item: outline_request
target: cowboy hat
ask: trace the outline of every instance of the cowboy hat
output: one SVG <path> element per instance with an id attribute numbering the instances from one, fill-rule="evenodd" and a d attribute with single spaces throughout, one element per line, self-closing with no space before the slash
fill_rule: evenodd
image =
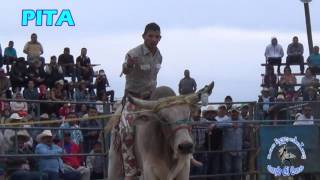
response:
<path id="1" fill-rule="evenodd" d="M 55 82 L 55 84 L 59 84 L 63 86 L 64 85 L 64 81 L 63 80 L 59 80 Z"/>
<path id="2" fill-rule="evenodd" d="M 42 142 L 40 141 L 44 138 L 42 137 L 53 137 L 51 130 L 44 130 L 43 132 L 38 135 L 37 136 L 36 138 L 37 142 Z"/>
<path id="3" fill-rule="evenodd" d="M 207 112 L 212 111 L 216 111 L 215 107 L 211 105 L 207 106 L 206 112 L 207 110 Z"/>
<path id="4" fill-rule="evenodd" d="M 26 142 L 30 140 L 30 136 L 28 132 L 25 130 L 18 130 L 16 134 L 18 140 L 19 137 L 22 138 L 23 142 Z M 15 135 L 14 133 L 14 135 L 10 137 L 11 141 L 15 141 L 16 140 Z"/>
<path id="5" fill-rule="evenodd" d="M 9 123 L 18 122 L 22 121 L 23 117 L 21 117 L 18 113 L 15 113 L 11 114 L 12 115 L 8 118 L 10 119 L 5 120 Z"/>

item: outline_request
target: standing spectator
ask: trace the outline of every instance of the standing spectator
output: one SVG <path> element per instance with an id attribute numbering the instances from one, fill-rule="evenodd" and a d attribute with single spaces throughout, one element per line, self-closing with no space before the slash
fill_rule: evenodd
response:
<path id="1" fill-rule="evenodd" d="M 224 151 L 231 150 L 240 151 L 242 150 L 243 142 L 243 133 L 242 124 L 239 123 L 239 112 L 234 107 L 231 111 L 231 121 L 225 121 L 224 123 L 215 125 L 218 127 L 222 127 L 223 131 L 223 149 Z M 224 153 L 223 158 L 224 169 L 224 173 L 242 173 L 242 152 L 226 152 L 228 153 Z M 229 176 L 224 178 L 227 180 L 232 180 L 230 179 L 236 180 L 241 179 L 241 176 Z M 210 127 L 211 129 L 216 126 L 214 125 L 210 125 L 209 129 Z"/>
<path id="2" fill-rule="evenodd" d="M 38 89 L 34 87 L 34 81 L 29 79 L 27 88 L 24 89 L 23 94 L 24 98 L 28 100 L 38 100 L 39 98 L 39 96 Z M 36 103 L 28 103 L 28 105 L 29 113 L 34 112 L 35 114 L 38 110 L 37 108 L 38 104 Z"/>
<path id="3" fill-rule="evenodd" d="M 86 48 L 82 48 L 81 50 L 81 54 L 76 60 L 76 67 L 77 77 L 78 81 L 84 80 L 90 82 L 94 81 L 93 80 L 93 70 L 91 64 L 90 58 L 87 55 L 87 50 Z"/>
<path id="4" fill-rule="evenodd" d="M 197 86 L 196 82 L 192 77 L 191 79 L 189 70 L 185 70 L 184 73 L 185 78 L 184 76 L 184 78 L 180 80 L 179 87 L 179 93 L 182 95 L 190 94 L 195 92 L 197 88 Z"/>
<path id="5" fill-rule="evenodd" d="M 308 57 L 307 62 L 310 68 L 312 68 L 314 74 L 319 74 L 320 72 L 320 61 L 319 46 L 314 46 L 314 49 L 313 54 L 312 54 Z"/>
<path id="6" fill-rule="evenodd" d="M 98 156 L 93 156 L 94 154 L 98 154 L 103 153 L 102 146 L 103 145 L 99 142 L 96 142 L 94 145 L 93 149 L 90 151 L 90 155 L 93 155 L 87 157 L 86 162 L 87 166 L 90 168 L 91 176 L 91 180 L 102 179 L 103 179 L 103 172 L 105 165 L 104 167 L 104 162 L 103 158 L 102 158 Z"/>
<path id="7" fill-rule="evenodd" d="M 307 105 L 303 107 L 303 114 L 297 114 L 296 117 L 297 117 L 296 120 L 293 124 L 294 125 L 314 125 L 314 118 L 312 114 L 312 107 L 308 105 Z"/>
<path id="8" fill-rule="evenodd" d="M 4 55 L 3 60 L 4 58 L 4 64 L 6 64 L 7 73 L 8 71 L 9 73 L 9 65 L 12 65 L 17 59 L 17 54 L 15 48 L 12 46 L 14 46 L 14 42 L 13 41 L 9 41 L 8 47 L 5 48 Z"/>
<path id="9" fill-rule="evenodd" d="M 110 87 L 109 82 L 105 73 L 103 69 L 99 70 L 99 74 L 98 74 L 96 79 L 95 84 L 97 90 L 97 94 L 99 94 L 103 92 L 107 92 L 106 93 L 107 96 L 110 96 L 110 102 L 114 102 L 114 91 L 112 91 L 114 90 L 106 91 L 106 87 Z"/>
<path id="10" fill-rule="evenodd" d="M 45 79 L 46 75 L 42 65 L 40 61 L 38 60 L 34 60 L 32 64 L 28 67 L 27 71 L 28 75 L 28 79 L 31 80 L 33 80 L 35 82 L 35 86 L 37 87 L 41 84 L 43 84 L 45 83 Z"/>
<path id="11" fill-rule="evenodd" d="M 100 130 L 83 130 L 84 140 L 84 151 L 85 153 L 89 153 L 93 147 L 95 142 L 98 140 L 99 136 Z M 80 126 L 80 127 L 85 128 L 101 128 L 103 127 L 99 121 L 95 119 L 90 119 L 90 121 L 81 121 Z M 88 114 L 83 117 L 84 118 L 93 118 L 97 116 L 98 116 L 98 114 L 96 108 L 93 106 L 92 105 L 89 109 Z"/>
<path id="12" fill-rule="evenodd" d="M 302 75 L 304 72 L 304 60 L 303 56 L 304 50 L 303 46 L 300 42 L 299 44 L 299 40 L 297 36 L 295 36 L 293 37 L 293 41 L 292 43 L 288 45 L 287 52 L 287 56 L 288 54 L 286 61 L 286 65 L 288 66 L 294 64 L 299 64 L 300 66 L 300 71 Z"/>
<path id="13" fill-rule="evenodd" d="M 6 76 L 5 71 L 4 73 L 4 69 L 0 68 L 0 96 L 5 95 L 7 96 L 5 97 L 8 97 L 10 93 L 10 92 L 9 88 L 11 87 L 11 83 L 9 78 L 7 77 Z"/>
<path id="14" fill-rule="evenodd" d="M 100 92 L 102 93 L 98 94 L 98 98 L 99 100 L 95 102 L 98 103 L 104 103 L 102 104 L 97 104 L 96 106 L 98 113 L 103 114 L 110 114 L 111 112 L 111 105 L 112 104 L 108 103 L 108 97 L 106 92 Z"/>
<path id="15" fill-rule="evenodd" d="M 192 133 L 193 141 L 195 145 L 195 151 L 205 151 L 205 146 L 204 148 L 205 142 L 206 133 L 207 131 L 206 124 L 198 124 L 192 126 Z M 191 175 L 201 175 L 206 174 L 206 167 L 207 164 L 206 159 L 207 161 L 206 153 L 197 153 L 193 155 L 194 157 L 194 159 L 196 159 L 202 162 L 205 166 L 199 167 L 195 166 L 191 166 Z M 201 110 L 199 109 L 197 110 L 196 110 L 193 116 L 194 123 L 195 122 L 204 123 L 209 121 L 201 117 Z"/>
<path id="16" fill-rule="evenodd" d="M 229 96 L 226 96 L 224 100 L 226 106 L 226 110 L 229 114 L 230 109 L 231 110 L 233 106 L 233 101 L 232 97 L 228 95 Z"/>
<path id="17" fill-rule="evenodd" d="M 31 41 L 27 42 L 24 47 L 23 51 L 26 55 L 27 53 L 27 61 L 29 64 L 29 65 L 33 63 L 35 60 L 39 60 L 41 59 L 40 57 L 43 53 L 43 48 L 40 42 L 38 42 L 37 38 L 37 34 L 33 33 L 31 36 Z M 42 63 L 44 63 L 43 61 Z"/>
<path id="18" fill-rule="evenodd" d="M 15 91 L 16 87 L 17 88 L 25 87 L 27 82 L 28 77 L 27 66 L 25 59 L 23 57 L 19 57 L 16 62 L 12 65 L 10 73 L 10 78 L 12 86 L 12 91 Z"/>
<path id="19" fill-rule="evenodd" d="M 63 174 L 63 179 L 68 180 L 80 179 L 80 173 L 76 172 L 64 172 L 63 166 L 63 162 L 59 156 L 51 156 L 49 157 L 41 157 L 38 161 L 38 167 L 40 171 L 45 173 L 48 175 L 48 179 L 51 180 L 59 180 L 61 175 L 60 172 L 64 173 Z M 63 149 L 53 143 L 53 136 L 51 131 L 49 130 L 45 130 L 37 136 L 37 140 L 39 144 L 38 143 L 35 150 L 35 154 L 46 155 L 59 155 L 63 153 Z"/>
<path id="20" fill-rule="evenodd" d="M 81 165 L 81 161 L 82 161 L 80 156 L 63 156 L 62 159 L 64 163 L 64 171 L 73 172 L 79 172 L 81 177 L 80 180 L 90 180 L 90 169 Z M 64 141 L 59 143 L 59 146 L 63 148 L 66 154 L 78 154 L 80 153 L 80 149 L 78 145 L 72 141 L 70 132 L 67 131 L 63 133 L 64 135 Z"/>
<path id="21" fill-rule="evenodd" d="M 72 77 L 72 81 L 75 82 L 75 70 L 74 57 L 70 54 L 70 50 L 67 46 L 64 50 L 63 54 L 61 54 L 58 58 L 58 64 L 62 66 L 64 74 L 64 76 L 70 76 Z"/>
<path id="22" fill-rule="evenodd" d="M 293 95 L 293 94 L 295 90 L 295 88 L 294 88 L 297 83 L 297 79 L 296 78 L 291 72 L 291 68 L 288 66 L 287 65 L 284 69 L 284 73 L 281 77 L 279 83 L 280 87 L 285 93 L 286 94 L 290 93 L 289 94 Z"/>
<path id="23" fill-rule="evenodd" d="M 281 45 L 278 44 L 278 42 L 277 38 L 273 37 L 271 41 L 271 44 L 266 47 L 265 54 L 266 60 L 268 64 L 273 65 L 277 65 L 278 67 L 277 71 L 279 75 L 280 73 L 280 69 L 282 58 L 284 55 L 283 49 Z"/>
<path id="24" fill-rule="evenodd" d="M 58 64 L 57 65 L 57 60 L 56 56 L 51 56 L 50 64 L 46 65 L 44 71 L 45 69 L 46 77 L 46 85 L 50 88 L 52 88 L 53 87 L 55 82 L 59 80 L 63 80 L 64 74 L 63 76 L 63 71 L 62 67 Z"/>

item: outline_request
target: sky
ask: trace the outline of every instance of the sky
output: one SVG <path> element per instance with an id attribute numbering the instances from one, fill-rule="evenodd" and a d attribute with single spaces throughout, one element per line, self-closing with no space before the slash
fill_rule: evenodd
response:
<path id="1" fill-rule="evenodd" d="M 9 40 L 13 40 L 19 56 L 25 56 L 22 52 L 23 46 L 30 38 L 30 34 L 34 32 L 38 34 L 38 39 L 44 47 L 44 56 L 47 60 L 52 55 L 58 55 L 62 53 L 64 47 L 70 47 L 72 53 L 76 58 L 80 53 L 80 49 L 85 46 L 88 50 L 88 55 L 93 63 L 102 65 L 94 70 L 104 69 L 108 76 L 111 86 L 116 92 L 116 97 L 122 97 L 125 83 L 124 77 L 119 77 L 124 57 L 127 51 L 143 42 L 141 35 L 146 24 L 150 22 L 157 22 L 161 27 L 162 39 L 158 45 L 163 57 L 163 64 L 158 76 L 158 86 L 165 85 L 177 90 L 178 84 L 183 75 L 184 69 L 189 69 L 193 78 L 197 81 L 199 88 L 215 80 L 215 88 L 210 98 L 211 101 L 216 102 L 222 101 L 226 95 L 231 95 L 235 101 L 255 101 L 260 93 L 262 79 L 260 75 L 265 70 L 259 65 L 265 61 L 263 54 L 266 46 L 270 43 L 271 37 L 276 36 L 285 51 L 293 36 L 298 35 L 301 41 L 305 46 L 305 57 L 308 52 L 303 3 L 298 0 L 261 0 L 257 1 L 249 0 L 225 0 L 221 1 L 215 0 L 167 0 L 157 1 L 137 0 L 133 1 L 127 0 L 26 0 L 11 0 L 1 2 L 0 11 L 1 22 L 0 44 L 4 50 Z M 70 9 L 76 25 L 71 27 L 65 25 L 61 27 L 35 27 L 32 21 L 27 28 L 20 25 L 22 17 L 22 9 L 56 9 L 60 12 L 64 9 Z M 314 45 L 320 45 L 320 22 L 315 19 L 320 16 L 320 0 L 313 0 L 310 6 Z M 297 66 L 294 71 L 298 70 Z"/>

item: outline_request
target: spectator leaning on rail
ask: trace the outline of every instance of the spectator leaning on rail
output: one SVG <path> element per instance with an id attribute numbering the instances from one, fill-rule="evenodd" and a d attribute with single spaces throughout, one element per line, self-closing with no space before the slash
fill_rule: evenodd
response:
<path id="1" fill-rule="evenodd" d="M 180 80 L 179 85 L 179 91 L 180 95 L 184 95 L 189 94 L 196 92 L 197 86 L 196 81 L 192 78 L 190 76 L 190 72 L 189 70 L 185 70 L 184 73 L 185 78 L 184 76 L 184 78 Z"/>
<path id="2" fill-rule="evenodd" d="M 211 130 L 216 127 L 222 129 L 223 133 L 223 150 L 225 151 L 232 150 L 234 151 L 224 153 L 223 156 L 224 173 L 241 173 L 242 171 L 242 152 L 236 152 L 242 150 L 243 142 L 243 132 L 242 123 L 236 121 L 240 121 L 239 114 L 238 110 L 236 108 L 232 108 L 231 111 L 231 115 L 230 119 L 221 123 L 217 124 L 212 124 L 209 126 L 209 130 Z M 236 180 L 241 179 L 241 175 L 237 175 L 239 176 L 234 176 L 231 178 L 230 176 L 225 178 L 226 180 L 230 180 L 232 179 Z"/>
<path id="3" fill-rule="evenodd" d="M 4 51 L 4 55 L 3 60 L 4 60 L 4 64 L 6 64 L 6 69 L 8 73 L 9 71 L 9 65 L 13 65 L 17 59 L 17 54 L 15 48 L 12 46 L 14 46 L 14 42 L 13 41 L 9 41 L 8 47 L 6 47 Z"/>
<path id="4" fill-rule="evenodd" d="M 268 64 L 272 65 L 276 65 L 278 66 L 277 71 L 279 75 L 280 73 L 280 69 L 282 58 L 284 55 L 283 49 L 281 45 L 278 44 L 278 42 L 277 38 L 273 37 L 271 41 L 271 44 L 266 47 L 265 54 L 266 60 Z"/>
<path id="5" fill-rule="evenodd" d="M 303 112 L 301 115 L 299 112 L 296 116 L 296 119 L 294 123 L 292 124 L 295 125 L 314 125 L 314 118 L 312 114 L 312 107 L 308 105 L 307 105 L 303 107 Z"/>
<path id="6" fill-rule="evenodd" d="M 304 72 L 304 60 L 303 56 L 304 50 L 303 46 L 300 42 L 299 44 L 299 40 L 297 36 L 294 36 L 292 41 L 293 41 L 292 43 L 288 45 L 287 52 L 287 56 L 288 54 L 286 61 L 287 66 L 294 64 L 299 64 L 300 66 L 300 71 L 302 75 Z"/>
<path id="7" fill-rule="evenodd" d="M 36 60 L 40 60 L 41 58 L 42 63 L 44 63 L 44 59 L 40 57 L 43 53 L 43 48 L 40 42 L 38 42 L 37 38 L 37 34 L 33 33 L 31 36 L 31 41 L 27 42 L 24 47 L 23 51 L 26 55 L 27 53 L 27 61 L 29 64 L 29 65 L 33 63 L 35 59 Z"/>
<path id="8" fill-rule="evenodd" d="M 307 62 L 310 68 L 311 67 L 312 69 L 314 74 L 320 74 L 320 61 L 319 46 L 314 46 L 313 53 L 308 57 Z"/>

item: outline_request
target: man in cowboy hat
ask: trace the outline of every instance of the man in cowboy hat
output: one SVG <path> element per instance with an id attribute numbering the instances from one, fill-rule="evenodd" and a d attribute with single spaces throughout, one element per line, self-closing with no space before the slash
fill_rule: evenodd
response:
<path id="1" fill-rule="evenodd" d="M 41 157 L 38 162 L 39 170 L 47 174 L 49 178 L 49 180 L 59 180 L 60 178 L 61 172 L 65 179 L 70 179 L 74 178 L 76 179 L 80 179 L 80 173 L 76 172 L 64 172 L 62 159 L 58 156 L 56 157 Z M 45 155 L 60 155 L 63 153 L 63 149 L 53 143 L 53 136 L 51 131 L 49 130 L 45 130 L 37 136 L 37 140 L 39 144 L 36 147 L 35 152 L 36 154 Z"/>
<path id="2" fill-rule="evenodd" d="M 47 177 L 40 173 L 36 172 L 31 172 L 36 169 L 36 162 L 34 158 L 30 157 L 29 158 L 25 157 L 8 157 L 6 161 L 6 172 L 8 176 L 9 176 L 11 180 L 30 179 L 39 179 L 42 177 L 43 179 L 47 179 Z M 26 130 L 19 130 L 17 133 L 10 138 L 12 142 L 14 142 L 10 149 L 5 153 L 10 154 L 33 154 L 33 152 L 30 146 L 26 146 L 26 144 L 31 138 L 29 134 Z"/>

